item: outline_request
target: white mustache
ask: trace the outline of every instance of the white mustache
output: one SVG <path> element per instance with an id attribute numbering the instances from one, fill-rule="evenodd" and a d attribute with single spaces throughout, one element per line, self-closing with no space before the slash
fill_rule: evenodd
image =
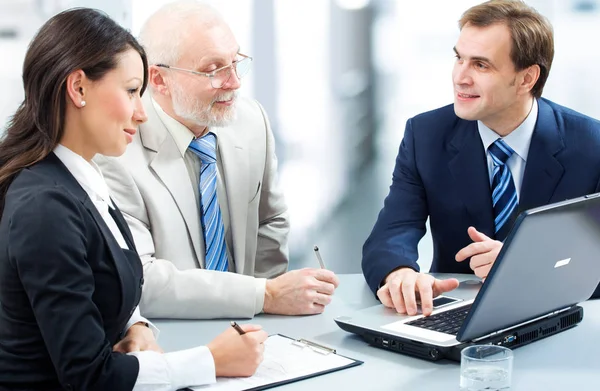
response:
<path id="1" fill-rule="evenodd" d="M 212 100 L 211 105 L 219 101 L 228 101 L 237 98 L 238 92 L 236 91 L 232 91 L 225 93 L 216 97 Z"/>

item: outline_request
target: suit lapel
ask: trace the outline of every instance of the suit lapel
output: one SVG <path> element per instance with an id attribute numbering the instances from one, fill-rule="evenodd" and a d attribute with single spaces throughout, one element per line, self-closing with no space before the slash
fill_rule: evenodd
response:
<path id="1" fill-rule="evenodd" d="M 491 190 L 486 156 L 478 130 L 476 121 L 459 120 L 455 128 L 455 135 L 450 143 L 451 151 L 454 155 L 449 162 L 449 169 L 454 180 L 458 192 L 468 212 L 471 216 L 477 229 L 488 235 L 494 235 L 494 217 L 491 199 Z"/>
<path id="2" fill-rule="evenodd" d="M 96 207 L 88 197 L 83 200 L 83 204 L 92 216 L 104 237 L 110 252 L 114 261 L 114 264 L 118 272 L 119 279 L 121 283 L 121 292 L 123 299 L 123 303 L 134 302 L 136 299 L 128 296 L 135 295 L 135 289 L 132 288 L 130 282 L 125 281 L 124 277 L 127 275 L 132 275 L 133 265 L 129 266 L 130 262 L 112 233 L 99 213 Z M 122 308 L 121 311 L 127 312 L 130 308 Z M 123 234 L 123 231 L 120 226 L 119 228 Z M 119 222 L 115 221 L 118 226 Z M 126 239 L 127 235 L 123 235 Z"/>
<path id="3" fill-rule="evenodd" d="M 116 205 L 116 203 L 111 199 L 114 209 L 109 207 L 109 212 L 116 224 L 124 238 L 130 250 L 131 250 L 137 253 L 137 250 L 130 230 L 121 212 Z"/>
<path id="4" fill-rule="evenodd" d="M 560 151 L 564 148 L 564 143 L 559 133 L 559 128 L 556 122 L 552 108 L 541 99 L 537 99 L 539 108 L 537 122 L 533 133 L 524 174 L 520 196 L 519 209 L 523 210 L 543 205 L 549 203 L 554 192 L 564 172 L 564 168 L 555 156 Z"/>
<path id="5" fill-rule="evenodd" d="M 221 208 L 228 208 L 230 222 L 224 222 L 225 229 L 230 229 L 233 243 L 227 243 L 228 247 L 234 246 L 232 251 L 235 263 L 236 272 L 243 273 L 244 266 L 248 205 L 248 178 L 249 162 L 247 146 L 245 146 L 243 132 L 237 131 L 235 127 L 210 129 L 217 135 L 218 142 L 219 154 L 222 164 L 225 185 L 227 197 L 227 204 L 220 203 Z"/>
<path id="6" fill-rule="evenodd" d="M 52 171 L 53 176 L 73 194 L 79 200 L 92 216 L 104 237 L 115 265 L 121 286 L 121 292 L 123 299 L 122 304 L 128 302 L 126 295 L 130 295 L 135 294 L 135 290 L 126 288 L 129 284 L 123 279 L 127 275 L 132 275 L 132 270 L 128 269 L 129 261 L 115 238 L 97 209 L 84 190 L 56 155 L 53 153 L 48 156 L 45 162 L 47 164 L 46 168 Z M 129 309 L 122 308 L 121 311 Z"/>
<path id="7" fill-rule="evenodd" d="M 205 257 L 205 249 L 200 224 L 199 200 L 196 200 L 194 190 L 187 176 L 187 168 L 174 140 L 158 116 L 150 99 L 146 97 L 145 105 L 148 116 L 148 121 L 140 127 L 140 138 L 144 147 L 157 153 L 150 163 L 150 168 L 164 184 L 173 198 L 186 225 L 198 260 L 203 266 Z M 185 174 L 185 178 L 180 177 Z"/>
<path id="8" fill-rule="evenodd" d="M 169 138 L 163 145 L 158 153 L 150 164 L 150 167 L 164 184 L 173 198 L 187 226 L 198 259 L 203 262 L 205 251 L 200 226 L 199 201 L 195 199 L 195 194 L 190 181 L 187 175 L 187 168 L 173 140 Z"/>

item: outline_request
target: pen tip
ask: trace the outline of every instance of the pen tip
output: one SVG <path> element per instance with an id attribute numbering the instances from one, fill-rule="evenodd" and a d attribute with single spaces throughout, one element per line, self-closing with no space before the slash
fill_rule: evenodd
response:
<path id="1" fill-rule="evenodd" d="M 319 249 L 317 245 L 314 245 L 314 246 L 313 250 L 316 251 L 320 250 Z"/>

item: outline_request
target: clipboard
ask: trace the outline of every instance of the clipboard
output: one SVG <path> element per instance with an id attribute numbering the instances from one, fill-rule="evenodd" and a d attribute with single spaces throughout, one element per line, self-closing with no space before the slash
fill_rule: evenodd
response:
<path id="1" fill-rule="evenodd" d="M 217 383 L 209 385 L 194 387 L 190 387 L 189 390 L 198 391 L 255 391 L 264 390 L 353 367 L 363 364 L 363 362 L 358 360 L 337 354 L 337 350 L 306 339 L 296 339 L 280 334 L 272 334 L 265 342 L 265 358 L 253 376 L 246 378 L 217 378 Z"/>

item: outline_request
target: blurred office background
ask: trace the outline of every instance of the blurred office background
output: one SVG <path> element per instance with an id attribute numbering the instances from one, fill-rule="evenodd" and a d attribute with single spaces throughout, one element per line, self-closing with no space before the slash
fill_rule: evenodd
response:
<path id="1" fill-rule="evenodd" d="M 292 268 L 317 265 L 312 253 L 312 244 L 318 244 L 328 267 L 339 273 L 360 271 L 361 248 L 374 223 L 390 184 L 396 153 L 403 134 L 405 120 L 420 113 L 452 102 L 451 72 L 454 60 L 453 47 L 458 36 L 457 21 L 465 10 L 480 0 L 431 0 L 427 1 L 391 0 L 212 0 L 212 4 L 221 11 L 231 25 L 244 53 L 254 56 L 253 70 L 244 81 L 242 94 L 259 100 L 267 110 L 277 139 L 280 181 L 287 197 L 292 225 L 290 244 Z M 600 118 L 600 104 L 596 104 L 600 89 L 600 77 L 596 69 L 600 55 L 600 45 L 593 44 L 600 33 L 599 0 L 528 0 L 551 20 L 555 29 L 556 53 L 553 68 L 544 96 L 589 115 Z M 0 0 L 0 86 L 0 130 L 22 99 L 21 68 L 27 44 L 44 21 L 57 12 L 73 6 L 101 8 L 136 35 L 145 19 L 167 0 Z M 427 235 L 420 245 L 420 262 L 427 270 L 431 257 L 431 240 Z"/>

